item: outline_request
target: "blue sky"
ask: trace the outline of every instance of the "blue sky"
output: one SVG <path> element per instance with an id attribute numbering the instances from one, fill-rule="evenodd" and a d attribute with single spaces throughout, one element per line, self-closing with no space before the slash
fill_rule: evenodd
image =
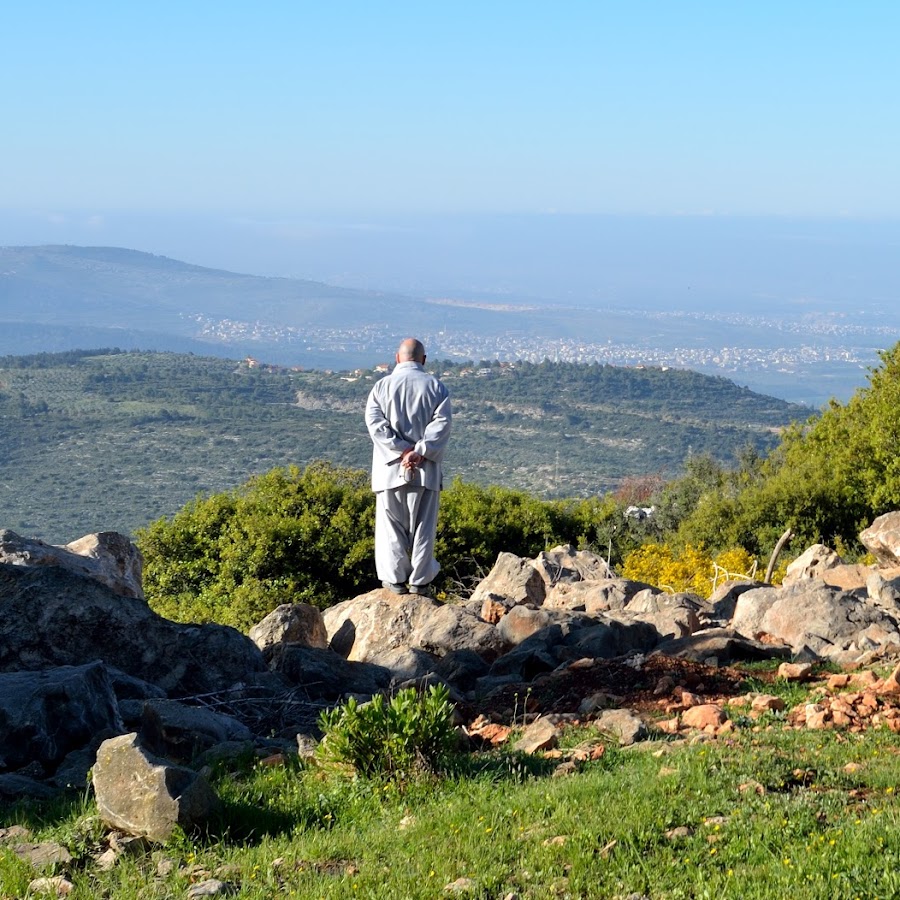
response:
<path id="1" fill-rule="evenodd" d="M 54 243 L 115 244 L 241 271 L 301 276 L 363 286 L 528 289 L 529 280 L 514 277 L 521 262 L 534 263 L 548 227 L 569 248 L 579 217 L 759 217 L 900 222 L 900 118 L 897 114 L 900 4 L 878 0 L 862 4 L 831 2 L 545 2 L 254 2 L 41 2 L 5 4 L 0 31 L 0 75 L 5 85 L 0 163 L 0 244 Z M 481 263 L 510 215 L 538 223 L 530 241 L 489 272 Z M 555 259 L 543 259 L 543 282 L 556 278 Z M 642 237 L 636 231 L 632 249 L 639 268 Z M 894 227 L 877 245 L 896 248 Z M 459 264 L 447 260 L 447 247 L 459 251 Z M 574 255 L 565 259 L 570 271 L 582 265 Z M 595 284 L 588 267 L 578 283 Z M 595 246 L 585 241 L 585 267 Z"/>
<path id="2" fill-rule="evenodd" d="M 900 6 L 895 3 L 792 2 L 495 3 L 245 2 L 36 2 L 5 6 L 0 44 L 5 131 L 0 147 L 3 208 L 17 210 L 141 210 L 291 215 L 530 212 L 896 216 L 900 213 L 900 118 L 897 114 Z"/>

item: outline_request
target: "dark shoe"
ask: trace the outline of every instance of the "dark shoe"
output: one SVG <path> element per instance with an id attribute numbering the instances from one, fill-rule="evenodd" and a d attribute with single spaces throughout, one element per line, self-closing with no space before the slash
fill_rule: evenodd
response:
<path id="1" fill-rule="evenodd" d="M 435 597 L 431 583 L 423 585 L 409 585 L 409 592 L 416 595 L 432 598 Z"/>
<path id="2" fill-rule="evenodd" d="M 394 583 L 383 581 L 381 586 L 396 594 L 401 595 L 407 594 L 409 592 L 406 585 L 401 583 Z"/>

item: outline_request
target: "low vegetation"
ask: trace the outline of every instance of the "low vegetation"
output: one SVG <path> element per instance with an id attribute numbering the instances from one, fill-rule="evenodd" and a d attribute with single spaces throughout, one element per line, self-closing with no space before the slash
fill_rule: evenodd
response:
<path id="1" fill-rule="evenodd" d="M 676 745 L 656 740 L 641 751 L 610 748 L 574 776 L 551 778 L 553 762 L 504 751 L 455 758 L 449 772 L 406 779 L 351 778 L 313 763 L 253 761 L 217 768 L 211 778 L 226 807 L 222 822 L 211 835 L 180 834 L 163 847 L 134 847 L 107 871 L 97 863 L 109 840 L 89 797 L 48 805 L 20 803 L 4 810 L 4 824 L 26 826 L 33 840 L 57 840 L 66 846 L 75 859 L 43 874 L 59 874 L 71 881 L 73 900 L 185 897 L 193 885 L 217 878 L 240 898 L 433 898 L 442 896 L 546 898 L 561 897 L 773 898 L 890 898 L 900 893 L 900 764 L 893 733 L 876 729 L 859 734 L 783 730 L 778 720 L 739 730 L 728 740 Z M 0 897 L 24 897 L 37 872 L 0 845 Z"/>

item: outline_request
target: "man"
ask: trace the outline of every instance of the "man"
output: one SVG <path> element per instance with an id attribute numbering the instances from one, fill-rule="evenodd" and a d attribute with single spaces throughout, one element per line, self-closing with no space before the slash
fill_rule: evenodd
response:
<path id="1" fill-rule="evenodd" d="M 424 371 L 425 349 L 419 339 L 406 338 L 395 355 L 396 365 L 391 374 L 376 383 L 369 395 L 365 415 L 366 425 L 373 442 L 372 488 L 376 495 L 375 558 L 377 574 L 383 586 L 398 594 L 412 593 L 431 596 L 430 586 L 440 569 L 434 555 L 439 496 L 442 485 L 441 463 L 451 430 L 451 406 L 448 391 L 439 379 Z"/>

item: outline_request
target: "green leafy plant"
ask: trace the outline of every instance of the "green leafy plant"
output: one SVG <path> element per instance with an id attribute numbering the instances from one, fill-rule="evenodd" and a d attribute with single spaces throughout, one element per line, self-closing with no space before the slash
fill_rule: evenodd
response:
<path id="1" fill-rule="evenodd" d="M 379 694 L 367 703 L 361 704 L 351 697 L 344 705 L 322 712 L 319 723 L 325 735 L 320 747 L 320 754 L 326 759 L 349 764 L 366 777 L 406 775 L 418 769 L 437 771 L 446 764 L 456 743 L 456 735 L 452 723 L 453 707 L 449 700 L 449 692 L 444 685 L 437 685 L 420 694 L 415 688 L 403 689 L 388 701 Z"/>

